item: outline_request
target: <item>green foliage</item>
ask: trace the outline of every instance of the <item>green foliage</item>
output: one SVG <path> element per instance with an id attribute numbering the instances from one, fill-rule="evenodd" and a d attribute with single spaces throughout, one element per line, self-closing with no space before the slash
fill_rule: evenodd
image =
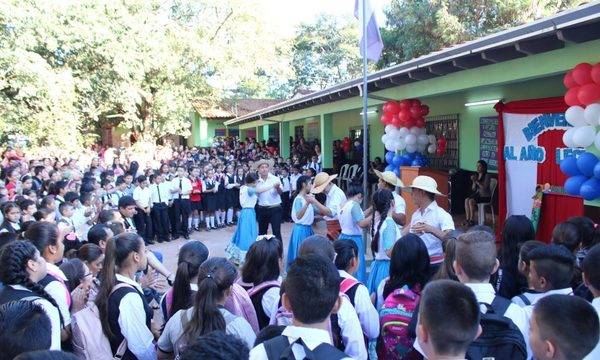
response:
<path id="1" fill-rule="evenodd" d="M 412 59 L 443 48 L 511 27 L 535 20 L 541 17 L 551 15 L 584 2 L 583 0 L 442 0 L 392 0 L 385 12 L 387 18 L 386 27 L 382 29 L 382 38 L 384 42 L 384 52 L 378 66 L 382 67 Z"/>

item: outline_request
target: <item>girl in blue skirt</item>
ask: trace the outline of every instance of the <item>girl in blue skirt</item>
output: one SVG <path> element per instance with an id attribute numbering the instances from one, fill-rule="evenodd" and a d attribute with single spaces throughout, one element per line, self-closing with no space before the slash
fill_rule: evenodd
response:
<path id="1" fill-rule="evenodd" d="M 236 231 L 230 243 L 225 250 L 228 258 L 233 262 L 239 265 L 242 265 L 246 256 L 246 253 L 251 245 L 255 242 L 258 236 L 258 229 L 256 219 L 255 206 L 257 202 L 256 185 L 258 178 L 255 173 L 249 173 L 245 178 L 245 184 L 240 189 L 240 204 L 242 208 L 238 221 Z"/>
<path id="2" fill-rule="evenodd" d="M 297 181 L 297 194 L 293 202 L 291 214 L 292 219 L 295 223 L 291 236 L 288 249 L 287 260 L 287 267 L 291 264 L 297 256 L 300 247 L 303 240 L 313 235 L 312 225 L 314 221 L 314 216 L 316 212 L 315 208 L 306 198 L 309 194 L 311 187 L 311 181 L 310 177 L 302 175 Z"/>
<path id="3" fill-rule="evenodd" d="M 356 277 L 361 283 L 365 284 L 367 279 L 366 274 L 365 252 L 363 242 L 363 232 L 362 228 L 367 228 L 371 222 L 371 217 L 366 218 L 360 205 L 363 200 L 363 191 L 362 186 L 355 184 L 351 184 L 346 191 L 346 195 L 348 200 L 341 210 L 338 217 L 341 229 L 341 233 L 338 239 L 349 239 L 353 241 L 357 244 L 358 248 L 359 263 L 356 273 L 351 275 Z"/>
<path id="4" fill-rule="evenodd" d="M 390 262 L 390 255 L 395 242 L 399 239 L 401 234 L 396 225 L 392 217 L 394 210 L 394 204 L 393 195 L 388 189 L 381 189 L 374 192 L 372 201 L 375 213 L 372 220 L 371 231 L 372 238 L 371 249 L 373 251 L 375 258 L 372 264 L 367 284 L 370 295 L 376 293 L 378 287 L 381 282 L 389 276 Z M 374 220 L 377 216 L 378 220 Z"/>

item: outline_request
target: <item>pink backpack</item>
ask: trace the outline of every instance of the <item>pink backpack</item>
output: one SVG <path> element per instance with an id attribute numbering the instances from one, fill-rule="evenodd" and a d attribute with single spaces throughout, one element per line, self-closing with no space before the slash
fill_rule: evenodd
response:
<path id="1" fill-rule="evenodd" d="M 395 290 L 387 296 L 382 307 L 379 311 L 381 332 L 377 342 L 377 351 L 378 359 L 384 360 L 391 359 L 413 359 L 416 353 L 413 347 L 415 339 L 409 333 L 409 325 L 416 307 L 420 299 L 420 287 L 417 286 L 414 291 L 405 286 Z"/>
<path id="2" fill-rule="evenodd" d="M 224 307 L 234 315 L 242 317 L 247 320 L 256 334 L 260 331 L 257 318 L 256 312 L 248 293 L 243 287 L 234 282 L 230 296 L 227 299 Z"/>

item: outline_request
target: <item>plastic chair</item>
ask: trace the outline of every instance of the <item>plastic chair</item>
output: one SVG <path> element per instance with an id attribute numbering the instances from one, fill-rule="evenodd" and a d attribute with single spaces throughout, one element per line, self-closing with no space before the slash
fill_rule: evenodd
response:
<path id="1" fill-rule="evenodd" d="M 488 206 L 490 207 L 492 215 L 492 222 L 494 227 L 495 225 L 495 219 L 494 208 L 492 204 L 492 203 L 496 188 L 497 188 L 498 180 L 494 178 L 493 177 L 490 181 L 490 186 L 491 194 L 490 201 L 485 203 L 478 203 L 478 224 L 482 226 L 485 222 L 485 207 Z"/>
<path id="2" fill-rule="evenodd" d="M 344 164 L 340 169 L 337 179 L 337 186 L 341 188 L 341 186 L 344 181 L 349 169 L 349 164 Z"/>
<path id="3" fill-rule="evenodd" d="M 346 175 L 347 175 L 345 179 L 344 179 L 346 183 L 346 188 L 348 188 L 348 186 L 352 181 L 357 174 L 357 173 L 359 169 L 359 165 L 355 164 L 355 165 L 350 166 L 349 170 Z"/>

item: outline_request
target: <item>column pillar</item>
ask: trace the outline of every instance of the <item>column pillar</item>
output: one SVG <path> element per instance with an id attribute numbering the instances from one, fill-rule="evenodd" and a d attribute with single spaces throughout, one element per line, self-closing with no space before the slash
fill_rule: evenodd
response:
<path id="1" fill-rule="evenodd" d="M 322 165 L 323 169 L 328 169 L 333 168 L 333 114 L 321 114 L 320 119 L 320 130 L 321 152 Z"/>
<path id="2" fill-rule="evenodd" d="M 289 127 L 289 122 L 281 122 L 280 124 L 279 122 L 280 140 L 280 148 L 279 152 L 281 157 L 285 160 L 290 157 L 290 145 L 289 138 L 290 134 L 289 130 L 290 126 Z"/>

